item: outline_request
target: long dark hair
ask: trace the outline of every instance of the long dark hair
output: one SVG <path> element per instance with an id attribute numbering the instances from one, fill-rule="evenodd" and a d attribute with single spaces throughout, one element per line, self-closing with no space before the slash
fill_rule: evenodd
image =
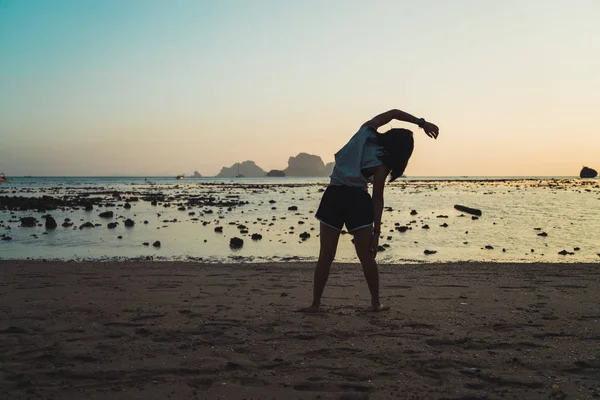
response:
<path id="1" fill-rule="evenodd" d="M 390 175 L 389 182 L 393 182 L 399 177 L 403 175 L 414 148 L 414 140 L 412 131 L 400 128 L 393 128 L 382 134 L 378 134 L 378 141 L 383 147 L 383 151 L 379 158 L 387 166 L 390 171 Z"/>

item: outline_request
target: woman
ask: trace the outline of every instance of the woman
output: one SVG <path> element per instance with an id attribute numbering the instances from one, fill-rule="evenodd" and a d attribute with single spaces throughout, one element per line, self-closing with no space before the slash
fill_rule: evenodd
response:
<path id="1" fill-rule="evenodd" d="M 313 305 L 303 310 L 309 312 L 319 312 L 322 295 L 336 251 L 341 230 L 344 223 L 349 233 L 353 234 L 356 253 L 361 263 L 371 296 L 371 303 L 373 311 L 380 311 L 386 309 L 381 303 L 379 297 L 379 281 L 378 270 L 375 258 L 377 252 L 381 226 L 381 218 L 384 205 L 383 195 L 386 176 L 390 175 L 390 183 L 403 174 L 413 150 L 414 142 L 411 131 L 404 129 L 392 129 L 382 134 L 377 133 L 377 129 L 395 119 L 415 124 L 422 128 L 429 137 L 436 139 L 439 133 L 438 126 L 399 110 L 389 110 L 364 123 L 358 131 L 343 148 L 335 154 L 335 164 L 330 183 L 324 193 L 315 217 L 320 221 L 320 252 L 314 275 Z M 373 184 L 372 198 L 368 195 L 367 186 L 369 182 Z"/>

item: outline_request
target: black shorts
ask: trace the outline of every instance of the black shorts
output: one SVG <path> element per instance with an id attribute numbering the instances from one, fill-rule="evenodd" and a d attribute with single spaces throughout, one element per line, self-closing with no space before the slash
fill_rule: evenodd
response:
<path id="1" fill-rule="evenodd" d="M 373 218 L 372 199 L 368 192 L 360 188 L 354 187 L 330 185 L 325 191 L 315 216 L 318 220 L 328 226 L 341 231 L 345 223 L 348 232 L 350 232 L 373 225 Z"/>

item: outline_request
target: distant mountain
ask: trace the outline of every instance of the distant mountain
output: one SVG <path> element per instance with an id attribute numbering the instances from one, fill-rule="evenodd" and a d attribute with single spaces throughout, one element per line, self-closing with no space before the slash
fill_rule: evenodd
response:
<path id="1" fill-rule="evenodd" d="M 194 178 L 201 178 L 202 176 L 198 171 L 194 171 L 194 172 L 192 176 Z"/>
<path id="2" fill-rule="evenodd" d="M 328 175 L 326 167 L 322 159 L 318 156 L 305 153 L 300 153 L 295 157 L 290 157 L 288 161 L 288 166 L 284 171 L 287 176 L 314 177 L 326 176 Z"/>
<path id="3" fill-rule="evenodd" d="M 228 168 L 224 166 L 216 177 L 237 177 L 239 173 L 239 175 L 243 175 L 243 177 L 264 177 L 266 174 L 266 172 L 256 165 L 254 161 L 245 161 L 241 163 L 236 163 Z"/>
<path id="4" fill-rule="evenodd" d="M 335 162 L 330 162 L 325 165 L 325 176 L 330 176 L 332 173 L 335 166 Z"/>

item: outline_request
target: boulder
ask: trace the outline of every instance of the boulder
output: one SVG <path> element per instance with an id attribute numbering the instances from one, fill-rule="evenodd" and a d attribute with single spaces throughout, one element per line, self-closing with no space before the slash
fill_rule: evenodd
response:
<path id="1" fill-rule="evenodd" d="M 108 229 L 112 229 L 116 228 L 116 227 L 118 223 L 114 222 L 110 222 L 112 223 L 108 223 L 107 227 Z"/>
<path id="2" fill-rule="evenodd" d="M 36 226 L 38 221 L 33 217 L 24 217 L 20 219 L 21 223 L 21 227 L 34 227 Z"/>
<path id="3" fill-rule="evenodd" d="M 580 178 L 593 178 L 597 177 L 598 174 L 596 170 L 584 166 L 581 171 L 580 174 Z"/>
<path id="4" fill-rule="evenodd" d="M 57 223 L 53 217 L 49 215 L 47 216 L 46 217 L 45 224 L 45 228 L 48 229 L 54 229 L 57 227 Z"/>
<path id="5" fill-rule="evenodd" d="M 126 219 L 124 223 L 126 227 L 133 227 L 135 223 L 134 221 L 128 218 L 129 219 Z"/>
<path id="6" fill-rule="evenodd" d="M 114 213 L 112 212 L 114 211 L 107 211 L 99 214 L 99 217 L 102 218 L 113 218 Z"/>
<path id="7" fill-rule="evenodd" d="M 237 237 L 234 237 L 230 239 L 230 248 L 234 249 L 238 249 L 242 247 L 244 243 L 245 242 L 241 239 Z"/>
<path id="8" fill-rule="evenodd" d="M 310 233 L 306 232 L 304 232 L 299 235 L 302 240 L 306 240 L 311 237 Z"/>
<path id="9" fill-rule="evenodd" d="M 161 243 L 160 241 L 156 241 L 153 243 L 153 247 L 159 248 L 160 246 L 161 248 Z"/>

